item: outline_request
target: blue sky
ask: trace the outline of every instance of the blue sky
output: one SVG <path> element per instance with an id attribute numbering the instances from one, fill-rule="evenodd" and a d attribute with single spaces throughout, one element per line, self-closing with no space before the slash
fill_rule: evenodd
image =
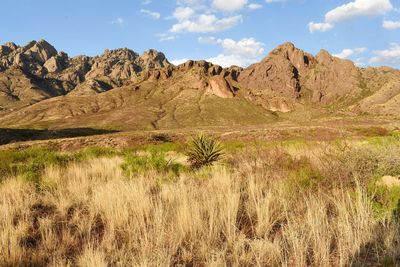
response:
<path id="1" fill-rule="evenodd" d="M 289 41 L 305 51 L 315 54 L 322 48 L 338 56 L 350 59 L 362 66 L 373 65 L 387 65 L 400 68 L 400 0 L 134 0 L 1 0 L 2 11 L 0 18 L 0 43 L 11 41 L 22 45 L 32 40 L 45 39 L 51 43 L 59 50 L 66 51 L 71 57 L 82 54 L 91 55 L 101 54 L 105 49 L 127 47 L 140 53 L 151 48 L 164 52 L 170 61 L 178 63 L 187 59 L 204 59 L 226 66 L 233 64 L 246 66 L 261 59 L 271 50 L 281 43 Z"/>

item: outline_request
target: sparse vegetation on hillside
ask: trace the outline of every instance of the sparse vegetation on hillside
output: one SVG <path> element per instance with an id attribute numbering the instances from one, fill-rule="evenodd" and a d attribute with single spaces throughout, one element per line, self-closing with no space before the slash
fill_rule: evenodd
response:
<path id="1" fill-rule="evenodd" d="M 186 167 L 189 163 L 180 152 L 171 150 L 173 144 L 151 145 L 139 150 L 123 151 L 95 148 L 73 153 L 61 153 L 45 148 L 0 152 L 2 168 L 30 162 L 40 162 L 36 180 L 24 179 L 24 172 L 9 172 L 2 176 L 0 187 L 0 209 L 3 215 L 0 219 L 0 265 L 5 266 L 206 266 L 393 266 L 400 264 L 400 227 L 399 220 L 400 186 L 396 186 L 400 172 L 400 144 L 394 136 L 371 138 L 364 142 L 340 143 L 327 143 L 275 146 L 247 145 L 226 154 L 223 165 L 217 165 L 193 171 Z M 390 184 L 380 178 L 390 175 Z"/>

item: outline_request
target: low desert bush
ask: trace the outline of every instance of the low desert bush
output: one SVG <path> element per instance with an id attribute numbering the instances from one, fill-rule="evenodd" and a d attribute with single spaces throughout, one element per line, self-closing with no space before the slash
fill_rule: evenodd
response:
<path id="1" fill-rule="evenodd" d="M 64 166 L 72 162 L 79 162 L 102 157 L 114 157 L 123 153 L 111 148 L 90 147 L 76 152 L 64 153 L 60 152 L 48 147 L 33 146 L 28 148 L 17 150 L 6 150 L 0 151 L 0 181 L 9 176 L 18 176 L 28 181 L 39 183 L 40 177 L 44 169 L 49 166 Z"/>
<path id="2" fill-rule="evenodd" d="M 383 220 L 396 218 L 400 211 L 399 209 L 400 199 L 400 187 L 388 187 L 383 185 L 379 185 L 371 184 L 368 189 L 370 190 L 368 192 L 372 200 L 373 205 L 373 209 L 377 217 Z"/>
<path id="3" fill-rule="evenodd" d="M 89 147 L 82 150 L 76 152 L 72 154 L 76 160 L 86 160 L 94 158 L 105 157 L 112 157 L 120 155 L 122 155 L 122 152 L 112 148 L 100 147 Z"/>
<path id="4" fill-rule="evenodd" d="M 29 181 L 38 182 L 40 177 L 41 173 L 46 166 L 53 165 L 64 165 L 73 160 L 75 158 L 70 155 L 58 153 L 51 149 L 46 147 L 32 147 L 27 149 L 17 150 L 8 150 L 0 151 L 0 181 L 5 178 L 9 176 L 19 176 Z"/>
<path id="5" fill-rule="evenodd" d="M 126 153 L 124 156 L 124 162 L 121 166 L 124 172 L 127 177 L 134 177 L 139 175 L 143 175 L 145 172 L 152 171 L 165 175 L 179 176 L 180 173 L 186 169 L 183 165 L 175 162 L 171 160 L 167 160 L 165 153 L 155 150 L 151 150 L 151 152 L 144 151 L 140 152 L 136 152 Z"/>

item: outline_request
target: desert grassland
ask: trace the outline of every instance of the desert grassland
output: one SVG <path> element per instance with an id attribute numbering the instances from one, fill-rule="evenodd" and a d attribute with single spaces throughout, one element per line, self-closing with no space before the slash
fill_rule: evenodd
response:
<path id="1" fill-rule="evenodd" d="M 400 177 L 400 138 L 398 134 L 385 137 L 373 137 L 358 141 L 312 142 L 226 143 L 226 156 L 219 164 L 194 171 L 187 166 L 182 145 L 170 143 L 145 146 L 132 150 L 121 151 L 101 148 L 90 148 L 78 152 L 64 153 L 41 147 L 34 147 L 19 151 L 0 151 L 0 266 L 7 266 L 374 266 L 378 265 L 395 266 L 400 264 L 400 187 L 378 183 L 382 176 Z"/>

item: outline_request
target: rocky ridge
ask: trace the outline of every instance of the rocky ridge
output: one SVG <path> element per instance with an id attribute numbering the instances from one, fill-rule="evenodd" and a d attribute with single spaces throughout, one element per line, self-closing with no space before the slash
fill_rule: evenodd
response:
<path id="1" fill-rule="evenodd" d="M 123 114 L 127 115 L 131 105 L 137 105 L 138 110 L 144 114 L 151 113 L 151 125 L 157 129 L 159 122 L 168 119 L 172 109 L 175 124 L 181 125 L 176 115 L 184 108 L 186 113 L 190 114 L 196 105 L 200 115 L 205 110 L 218 111 L 214 116 L 219 116 L 218 109 L 209 103 L 219 102 L 228 107 L 221 119 L 215 118 L 216 124 L 226 120 L 233 108 L 243 109 L 243 105 L 260 115 L 260 119 L 271 116 L 272 112 L 288 113 L 306 109 L 327 109 L 355 113 L 353 114 L 368 113 L 382 115 L 398 115 L 400 110 L 400 71 L 389 68 L 358 68 L 353 62 L 336 58 L 323 49 L 314 56 L 297 48 L 291 43 L 282 44 L 268 54 L 263 60 L 244 69 L 239 67 L 224 68 L 205 61 L 189 61 L 178 66 L 172 65 L 161 51 L 149 50 L 141 55 L 127 48 L 112 50 L 105 50 L 103 54 L 95 57 L 80 56 L 71 58 L 65 53 L 59 52 L 45 40 L 31 42 L 21 47 L 9 42 L 0 46 L 0 109 L 5 115 L 0 119 L 0 123 L 9 125 L 42 121 L 50 121 L 98 115 L 99 112 L 110 112 L 117 108 L 124 110 Z M 55 103 L 62 106 L 68 106 L 68 114 L 54 107 Z M 199 125 L 210 120 L 200 117 L 193 118 Z M 247 118 L 233 118 L 234 123 L 246 123 Z M 26 113 L 37 114 L 27 120 Z M 153 103 L 140 108 L 138 103 Z"/>

